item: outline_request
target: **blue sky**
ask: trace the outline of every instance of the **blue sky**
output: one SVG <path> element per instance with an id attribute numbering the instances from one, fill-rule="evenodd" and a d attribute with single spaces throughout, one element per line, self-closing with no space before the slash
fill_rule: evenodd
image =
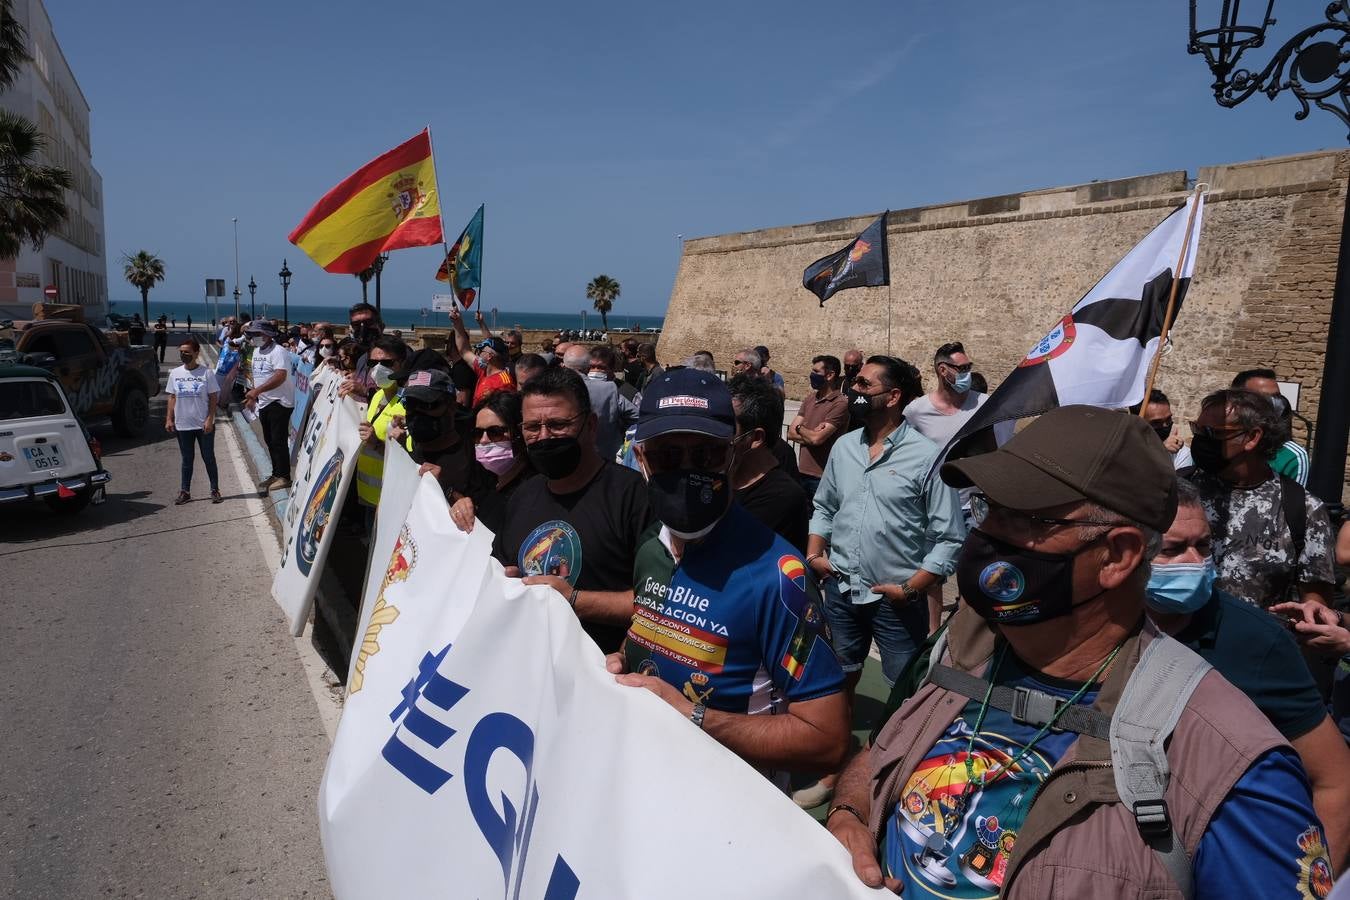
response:
<path id="1" fill-rule="evenodd" d="M 1329 113 L 1294 122 L 1295 100 L 1255 98 L 1233 111 L 1216 106 L 1203 60 L 1186 54 L 1186 6 L 1174 0 L 981 4 L 938 2 L 613 3 L 257 2 L 46 0 L 60 42 L 92 107 L 94 160 L 104 179 L 110 294 L 115 301 L 137 297 L 120 277 L 119 255 L 145 248 L 165 259 L 169 280 L 151 296 L 162 300 L 199 298 L 207 275 L 235 282 L 231 217 L 238 217 L 241 282 L 257 277 L 260 301 L 280 302 L 277 270 L 289 259 L 295 303 L 350 303 L 360 298 L 356 278 L 325 274 L 285 238 L 321 194 L 362 164 L 431 124 L 449 239 L 486 202 L 483 303 L 507 310 L 571 312 L 585 307 L 584 284 L 601 272 L 622 282 L 616 313 L 661 314 L 666 306 L 679 259 L 678 233 L 689 238 L 1087 181 L 1345 146 L 1345 129 Z M 396 252 L 385 271 L 385 304 L 413 308 L 428 305 L 440 252 L 429 248 Z M 1315 22 L 1320 6 L 1285 1 L 1279 32 Z"/>

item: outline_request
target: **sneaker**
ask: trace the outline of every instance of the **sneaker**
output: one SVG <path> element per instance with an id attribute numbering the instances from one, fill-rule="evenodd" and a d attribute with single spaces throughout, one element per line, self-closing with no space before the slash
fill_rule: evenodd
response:
<path id="1" fill-rule="evenodd" d="M 827 803 L 833 796 L 834 788 L 819 781 L 792 793 L 792 801 L 802 809 L 812 809 Z"/>
<path id="2" fill-rule="evenodd" d="M 261 492 L 266 493 L 269 485 L 274 480 L 272 476 L 269 475 L 258 482 L 257 486 Z"/>
<path id="3" fill-rule="evenodd" d="M 180 490 L 174 502 L 175 505 L 183 505 L 191 500 L 189 492 Z"/>
<path id="4" fill-rule="evenodd" d="M 217 504 L 222 503 L 224 499 L 219 490 L 214 489 L 210 492 L 211 504 Z"/>
<path id="5" fill-rule="evenodd" d="M 273 478 L 273 483 L 270 490 L 274 491 L 285 490 L 289 490 L 292 484 L 291 479 L 282 477 Z"/>

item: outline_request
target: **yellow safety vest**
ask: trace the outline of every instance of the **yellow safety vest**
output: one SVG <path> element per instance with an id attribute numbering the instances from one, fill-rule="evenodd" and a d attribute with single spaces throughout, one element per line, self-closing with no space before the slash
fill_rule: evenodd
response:
<path id="1" fill-rule="evenodd" d="M 371 426 L 379 442 L 376 446 L 364 441 L 358 454 L 356 475 L 358 499 L 361 504 L 373 507 L 378 505 L 382 484 L 384 461 L 384 445 L 388 435 L 388 429 L 394 416 L 405 416 L 405 410 L 396 394 L 386 395 L 379 390 L 371 399 L 367 407 L 366 420 Z"/>

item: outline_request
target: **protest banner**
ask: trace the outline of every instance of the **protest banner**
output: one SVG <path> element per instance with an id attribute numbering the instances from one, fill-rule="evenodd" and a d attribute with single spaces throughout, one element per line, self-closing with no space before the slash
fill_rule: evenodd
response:
<path id="1" fill-rule="evenodd" d="M 292 492 L 283 527 L 284 544 L 281 565 L 274 578 L 272 589 L 273 597 L 287 615 L 292 634 L 302 634 L 333 537 L 331 525 L 340 513 L 342 502 L 355 469 L 356 455 L 360 445 L 358 426 L 363 419 L 363 406 L 348 398 L 338 398 L 339 378 L 321 378 L 299 442 Z"/>
<path id="2" fill-rule="evenodd" d="M 302 433 L 306 416 L 312 402 L 311 389 L 314 369 L 314 365 L 305 361 L 296 353 L 289 354 L 288 375 L 294 387 L 294 404 L 288 426 L 288 444 L 292 466 L 296 463 L 297 455 L 296 449 L 298 436 Z M 334 370 L 332 377 L 338 377 Z M 331 367 L 323 367 L 331 371 Z"/>
<path id="3" fill-rule="evenodd" d="M 375 596 L 367 597 L 361 683 L 353 682 L 319 793 L 321 832 L 332 890 L 338 899 L 416 896 L 483 898 L 650 898 L 803 896 L 856 897 L 886 896 L 861 886 L 842 847 L 758 773 L 652 694 L 618 685 L 564 599 L 550 588 L 508 579 L 489 553 L 493 536 L 481 523 L 468 535 L 457 531 L 435 479 L 423 476 L 405 520 L 382 515 L 377 543 L 392 549 L 371 567 L 381 570 Z M 403 478 L 401 465 L 386 477 Z"/>

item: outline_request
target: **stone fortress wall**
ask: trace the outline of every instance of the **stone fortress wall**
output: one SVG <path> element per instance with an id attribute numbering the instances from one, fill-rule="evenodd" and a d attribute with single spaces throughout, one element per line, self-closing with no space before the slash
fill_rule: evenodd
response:
<path id="1" fill-rule="evenodd" d="M 811 356 L 858 347 L 866 354 L 886 352 L 890 310 L 890 351 L 916 364 L 932 388 L 932 352 L 943 342 L 961 339 L 993 389 L 1031 347 L 1123 254 L 1187 197 L 1188 172 L 1175 171 L 897 211 L 888 220 L 891 287 L 859 288 L 836 294 L 823 307 L 800 284 L 803 267 L 849 242 L 879 214 L 686 240 L 658 348 L 660 361 L 671 364 L 698 349 L 710 350 L 723 370 L 741 347 L 767 344 L 792 400 L 805 395 Z M 1159 371 L 1158 386 L 1170 395 L 1178 423 L 1194 416 L 1205 392 L 1227 385 L 1237 370 L 1266 365 L 1300 386 L 1298 413 L 1315 423 L 1350 160 L 1350 152 L 1329 151 L 1200 168 L 1195 180 L 1211 184 L 1195 276 Z"/>

